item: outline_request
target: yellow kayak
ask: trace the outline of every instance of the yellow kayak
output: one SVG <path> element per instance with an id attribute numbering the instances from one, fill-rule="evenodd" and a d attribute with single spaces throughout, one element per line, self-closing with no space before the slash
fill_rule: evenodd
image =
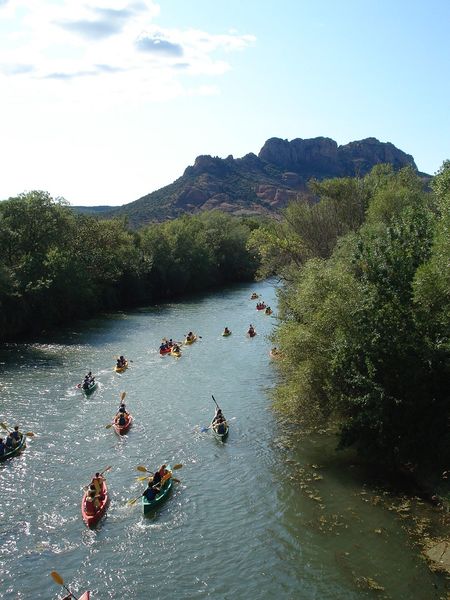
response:
<path id="1" fill-rule="evenodd" d="M 195 334 L 193 337 L 189 339 L 190 338 L 185 338 L 184 343 L 185 345 L 189 345 L 194 343 L 197 339 L 197 337 Z"/>
<path id="2" fill-rule="evenodd" d="M 115 372 L 120 373 L 124 372 L 128 367 L 128 361 L 126 361 L 124 366 L 120 367 L 116 365 L 114 368 Z"/>
<path id="3" fill-rule="evenodd" d="M 225 330 L 222 334 L 222 336 L 226 337 L 230 336 L 232 332 L 231 331 L 225 332 Z"/>
<path id="4" fill-rule="evenodd" d="M 172 349 L 170 353 L 172 356 L 176 357 L 180 357 L 181 355 L 181 351 L 179 350 L 177 351 Z"/>

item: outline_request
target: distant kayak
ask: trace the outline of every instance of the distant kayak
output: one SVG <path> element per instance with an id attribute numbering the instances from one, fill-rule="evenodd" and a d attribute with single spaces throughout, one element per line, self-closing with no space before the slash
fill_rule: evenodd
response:
<path id="1" fill-rule="evenodd" d="M 271 315 L 273 311 L 271 310 L 273 309 L 267 308 L 265 310 L 265 314 L 267 315 Z"/>
<path id="2" fill-rule="evenodd" d="M 181 357 L 181 351 L 179 350 L 174 350 L 172 347 L 170 354 L 173 356 L 178 358 Z"/>
<path id="3" fill-rule="evenodd" d="M 150 501 L 144 496 L 142 496 L 142 503 L 143 513 L 146 514 L 152 510 L 164 501 L 168 496 L 173 484 L 171 475 L 172 473 L 170 465 L 167 465 L 167 471 L 171 474 L 164 482 L 160 490 L 156 495 L 154 499 Z"/>
<path id="4" fill-rule="evenodd" d="M 187 345 L 193 344 L 197 339 L 197 337 L 198 336 L 194 335 L 190 338 L 185 337 L 184 344 Z"/>
<path id="5" fill-rule="evenodd" d="M 109 497 L 107 488 L 105 480 L 103 481 L 101 494 L 100 505 L 97 509 L 93 514 L 89 514 L 87 505 L 86 500 L 88 492 L 87 490 L 83 495 L 81 506 L 82 517 L 87 526 L 90 527 L 95 526 L 106 512 L 109 501 Z M 88 594 L 90 592 L 85 592 Z"/>
<path id="6" fill-rule="evenodd" d="M 213 422 L 211 422 L 211 428 L 213 432 L 214 435 L 218 440 L 223 441 L 227 438 L 229 432 L 229 428 L 228 424 L 225 420 L 224 422 L 218 424 Z"/>
<path id="7" fill-rule="evenodd" d="M 83 382 L 83 384 L 78 384 L 78 387 L 82 390 L 84 394 L 88 395 L 92 393 L 97 387 L 97 383 L 94 379 L 94 381 L 91 381 L 86 387 Z"/>
<path id="8" fill-rule="evenodd" d="M 224 331 L 222 334 L 223 337 L 227 337 L 231 335 L 233 333 L 230 330 L 227 332 Z"/>
<path id="9" fill-rule="evenodd" d="M 128 432 L 132 424 L 133 420 L 133 419 L 132 415 L 128 415 L 128 419 L 124 425 L 119 425 L 119 424 L 115 422 L 113 423 L 113 427 L 116 433 L 121 436 Z"/>
<path id="10" fill-rule="evenodd" d="M 260 296 L 256 293 L 253 293 L 250 298 L 252 300 L 260 298 L 258 297 Z"/>
<path id="11" fill-rule="evenodd" d="M 161 347 L 159 350 L 160 355 L 162 355 L 169 354 L 171 351 L 171 347 L 169 347 L 162 349 Z"/>

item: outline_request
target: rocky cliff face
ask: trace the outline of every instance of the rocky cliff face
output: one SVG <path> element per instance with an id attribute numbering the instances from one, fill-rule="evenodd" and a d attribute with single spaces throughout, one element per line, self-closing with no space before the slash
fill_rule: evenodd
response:
<path id="1" fill-rule="evenodd" d="M 413 157 L 396 148 L 393 144 L 381 142 L 372 137 L 340 146 L 331 138 L 319 137 L 311 139 L 295 139 L 291 141 L 274 138 L 267 140 L 258 155 L 251 153 L 235 160 L 231 155 L 224 159 L 207 155 L 198 156 L 192 166 L 187 167 L 183 175 L 173 183 L 129 204 L 111 211 L 108 216 L 126 215 L 132 225 L 137 226 L 150 221 L 161 221 L 179 216 L 184 213 L 194 213 L 213 208 L 237 214 L 269 214 L 277 211 L 290 201 L 299 197 L 305 191 L 309 178 L 319 179 L 359 175 L 363 176 L 379 163 L 390 163 L 397 169 L 407 166 L 417 170 Z"/>
<path id="2" fill-rule="evenodd" d="M 410 165 L 417 170 L 413 157 L 396 148 L 393 144 L 380 142 L 375 138 L 369 138 L 342 146 L 338 146 L 336 142 L 329 138 L 320 137 L 311 139 L 295 139 L 291 141 L 272 138 L 266 141 L 259 154 L 259 159 L 275 165 L 284 170 L 294 171 L 304 178 L 365 175 L 375 165 L 381 163 L 391 163 L 396 169 Z"/>

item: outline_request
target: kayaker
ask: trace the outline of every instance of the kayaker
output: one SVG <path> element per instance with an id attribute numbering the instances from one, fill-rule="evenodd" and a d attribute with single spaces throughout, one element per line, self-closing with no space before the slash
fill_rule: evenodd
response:
<path id="1" fill-rule="evenodd" d="M 173 341 L 173 340 L 174 339 L 170 338 L 168 343 L 168 347 L 172 348 L 174 344 Z"/>
<path id="2" fill-rule="evenodd" d="M 231 333 L 228 327 L 226 326 L 224 329 L 224 333 L 225 335 L 229 335 Z"/>
<path id="3" fill-rule="evenodd" d="M 156 498 L 157 493 L 157 489 L 154 488 L 154 483 L 150 480 L 149 479 L 148 486 L 141 496 L 143 496 L 150 502 Z"/>
<path id="4" fill-rule="evenodd" d="M 159 469 L 154 473 L 152 483 L 153 486 L 157 486 L 160 484 L 162 477 L 160 471 L 160 469 Z M 165 465 L 164 466 L 165 468 Z"/>
<path id="5" fill-rule="evenodd" d="M 14 430 L 11 434 L 15 442 L 15 445 L 18 445 L 22 437 L 22 433 L 19 430 L 19 426 L 17 425 L 14 426 Z"/>
<path id="6" fill-rule="evenodd" d="M 12 435 L 13 432 L 10 432 L 6 439 L 6 440 L 5 444 L 7 449 L 9 450 L 14 448 L 16 444 L 15 445 L 14 439 Z"/>
<path id="7" fill-rule="evenodd" d="M 127 421 L 127 419 L 125 415 L 125 413 L 121 412 L 122 413 L 118 413 L 115 418 L 115 423 L 120 426 L 122 426 L 126 425 Z"/>
<path id="8" fill-rule="evenodd" d="M 3 438 L 0 438 L 0 456 L 2 456 L 6 451 L 6 446 L 3 440 Z"/>
<path id="9" fill-rule="evenodd" d="M 100 505 L 100 501 L 98 496 L 95 491 L 89 491 L 87 495 L 86 494 L 85 504 L 85 508 L 86 514 L 90 515 L 94 515 L 97 511 Z"/>
<path id="10" fill-rule="evenodd" d="M 103 483 L 106 479 L 98 472 L 96 472 L 94 477 L 93 477 L 90 485 L 95 487 L 94 488 L 94 492 L 97 494 L 101 494 L 103 487 Z"/>
<path id="11" fill-rule="evenodd" d="M 118 412 L 117 414 L 120 415 L 121 413 L 125 415 L 126 416 L 128 416 L 128 414 L 126 410 L 126 407 L 124 403 L 121 403 L 119 407 Z"/>

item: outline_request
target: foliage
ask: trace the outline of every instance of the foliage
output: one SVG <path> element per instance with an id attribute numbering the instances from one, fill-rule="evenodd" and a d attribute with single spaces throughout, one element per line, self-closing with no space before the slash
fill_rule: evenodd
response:
<path id="1" fill-rule="evenodd" d="M 290 277 L 280 295 L 281 324 L 275 336 L 276 343 L 284 352 L 284 359 L 278 362 L 283 378 L 276 392 L 278 405 L 292 414 L 294 419 L 321 426 L 328 421 L 337 424 L 340 447 L 352 446 L 369 459 L 396 467 L 408 463 L 433 469 L 448 465 L 450 450 L 448 435 L 450 406 L 446 384 L 450 376 L 449 319 L 449 174 L 447 163 L 435 179 L 433 195 L 422 190 L 420 181 L 408 168 L 395 174 L 391 168 L 377 167 L 358 184 L 365 191 L 359 196 L 367 218 L 358 226 L 360 215 L 352 222 L 349 217 L 356 212 L 356 204 L 341 199 L 350 209 L 344 221 L 348 234 L 339 237 L 315 215 L 314 222 L 318 229 L 317 236 L 330 244 L 313 244 L 303 218 L 296 225 L 281 223 L 316 256 L 309 259 L 306 252 L 302 268 L 288 270 Z M 333 184 L 333 199 L 337 202 L 336 188 Z M 322 183 L 321 195 L 325 196 Z"/>
<path id="2" fill-rule="evenodd" d="M 122 219 L 101 220 L 82 214 L 74 214 L 61 199 L 53 200 L 47 192 L 34 191 L 0 203 L 0 340 L 42 329 L 104 309 L 150 301 L 233 282 L 252 278 L 257 267 L 256 259 L 246 248 L 247 240 L 254 225 L 244 223 L 241 219 L 216 213 L 205 213 L 198 217 L 187 217 L 160 225 L 153 225 L 140 232 L 130 232 Z"/>

